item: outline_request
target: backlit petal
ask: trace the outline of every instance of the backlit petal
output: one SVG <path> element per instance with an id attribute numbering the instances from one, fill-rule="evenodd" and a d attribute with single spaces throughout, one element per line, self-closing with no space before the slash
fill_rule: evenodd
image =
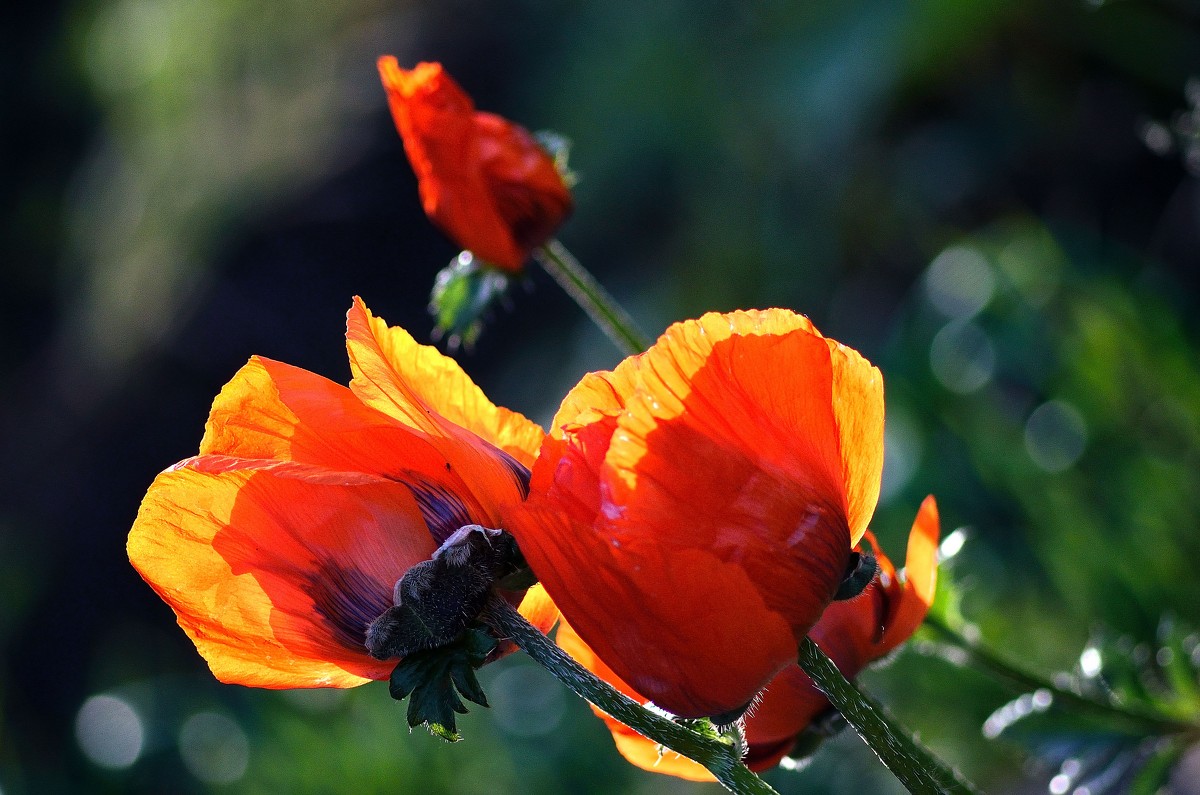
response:
<path id="1" fill-rule="evenodd" d="M 828 340 L 833 378 L 833 408 L 836 419 L 848 518 L 853 543 L 857 543 L 866 529 L 876 506 L 881 484 L 884 444 L 884 405 L 882 376 L 878 370 L 854 350 L 832 340 Z"/>
<path id="2" fill-rule="evenodd" d="M 923 621 L 934 598 L 937 580 L 937 555 L 940 532 L 938 509 L 934 498 L 931 494 L 922 502 L 910 532 L 906 557 L 905 580 L 903 591 L 885 634 L 882 645 L 888 650 L 901 644 L 913 634 Z"/>
<path id="3" fill-rule="evenodd" d="M 701 549 L 680 549 L 646 543 L 631 550 L 619 549 L 595 534 L 572 536 L 563 513 L 531 505 L 512 528 L 527 559 L 566 618 L 592 628 L 585 641 L 643 696 L 674 714 L 694 717 L 719 713 L 745 704 L 786 659 L 795 659 L 795 642 L 787 622 L 766 608 L 743 569 Z M 569 582 L 567 587 L 554 591 L 551 584 Z M 540 532 L 523 533 L 533 522 Z M 730 598 L 718 598 L 713 594 L 734 595 Z"/>
<path id="4" fill-rule="evenodd" d="M 851 546 L 850 472 L 862 446 L 866 472 L 859 480 L 877 479 L 882 445 L 882 393 L 877 371 L 855 354 L 822 337 L 806 319 L 784 309 L 709 315 L 671 327 L 647 353 L 626 360 L 615 372 L 590 375 L 565 399 L 534 469 L 534 501 L 557 509 L 561 526 L 542 518 L 512 529 L 533 567 L 575 629 L 619 675 L 660 706 L 683 716 L 709 715 L 738 709 L 796 656 L 795 644 L 815 623 L 843 577 Z M 875 498 L 865 486 L 853 493 L 854 511 L 870 513 Z"/>
<path id="5" fill-rule="evenodd" d="M 398 478 L 413 470 L 433 475 L 444 469 L 445 461 L 441 454 L 411 427 L 363 404 L 350 389 L 303 369 L 256 356 L 238 371 L 215 399 L 200 447 L 201 455 L 220 455 L 250 459 L 270 459 L 315 464 L 328 469 L 373 473 Z"/>
<path id="6" fill-rule="evenodd" d="M 357 297 L 348 315 L 347 344 L 353 375 L 351 389 L 365 404 L 417 430 L 443 455 L 449 471 L 468 485 L 484 511 L 474 521 L 498 528 L 505 508 L 519 504 L 528 489 L 529 473 L 525 463 L 532 461 L 544 432 L 521 415 L 493 405 L 453 361 L 430 346 L 419 345 L 408 333 L 373 316 Z"/>
<path id="7" fill-rule="evenodd" d="M 352 686 L 387 676 L 394 664 L 371 659 L 362 644 L 366 625 L 391 605 L 394 582 L 413 564 L 429 558 L 436 546 L 410 490 L 401 484 L 382 482 L 348 485 L 335 476 L 323 477 L 319 468 L 270 461 L 235 464 L 226 457 L 197 457 L 159 475 L 146 496 L 128 540 L 129 557 L 142 576 L 175 611 L 181 625 L 221 681 L 270 688 Z"/>
<path id="8" fill-rule="evenodd" d="M 613 736 L 617 749 L 626 760 L 643 769 L 695 781 L 715 781 L 713 775 L 697 762 L 664 748 L 608 715 L 594 705 L 590 705 L 594 713 L 603 720 Z M 561 622 L 555 637 L 559 646 L 577 662 L 592 673 L 638 703 L 643 703 L 645 699 L 612 671 L 577 634 L 569 624 Z"/>
<path id="9" fill-rule="evenodd" d="M 527 253 L 518 249 L 490 201 L 488 185 L 480 164 L 473 101 L 438 63 L 422 63 L 412 70 L 403 70 L 393 56 L 379 58 L 378 67 L 392 113 L 409 159 L 417 176 L 422 205 L 428 217 L 453 239 L 482 258 L 513 270 L 520 267 Z"/>
<path id="10" fill-rule="evenodd" d="M 559 618 L 559 612 L 557 607 L 546 592 L 543 586 L 539 582 L 527 590 L 518 606 L 518 611 L 527 621 L 544 634 L 548 633 Z"/>
<path id="11" fill-rule="evenodd" d="M 360 298 L 356 298 L 348 314 L 347 339 L 354 379 L 351 388 L 366 404 L 432 436 L 460 438 L 464 429 L 508 454 L 527 467 L 532 465 L 544 433 L 539 426 L 518 413 L 493 404 L 453 359 L 442 354 L 435 347 L 419 344 L 404 328 L 388 326 L 381 318 L 374 317 Z"/>
<path id="12" fill-rule="evenodd" d="M 555 163 L 530 133 L 520 126 L 494 114 L 477 112 L 474 117 L 479 162 L 495 212 L 500 216 L 520 259 L 514 267 L 519 267 L 529 251 L 549 239 L 573 209 L 573 199 Z M 512 266 L 502 261 L 495 261 L 499 265 Z M 487 260 L 482 252 L 478 255 Z"/>

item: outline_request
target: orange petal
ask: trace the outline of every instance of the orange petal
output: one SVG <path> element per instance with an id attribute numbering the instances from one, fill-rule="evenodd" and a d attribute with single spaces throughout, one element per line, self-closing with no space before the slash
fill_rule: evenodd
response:
<path id="1" fill-rule="evenodd" d="M 493 507 L 497 502 L 519 500 L 519 490 L 510 478 L 497 486 L 500 493 L 489 496 L 486 510 L 474 494 L 488 494 L 486 482 L 467 485 L 429 436 L 390 416 L 366 406 L 350 390 L 300 368 L 256 357 L 241 369 L 216 397 L 200 448 L 201 455 L 284 462 L 314 465 L 348 483 L 374 478 L 409 485 L 426 514 L 431 534 L 440 542 L 461 525 L 476 522 L 493 525 L 500 521 Z M 474 444 L 487 448 L 479 439 L 469 437 Z M 503 458 L 502 452 L 491 450 L 492 455 Z"/>
<path id="2" fill-rule="evenodd" d="M 751 747 L 772 748 L 782 743 L 787 744 L 789 750 L 797 735 L 807 727 L 814 717 L 827 709 L 830 703 L 798 665 L 792 664 L 776 675 L 747 714 L 744 723 L 745 737 Z"/>
<path id="3" fill-rule="evenodd" d="M 387 677 L 394 664 L 371 659 L 362 643 L 367 624 L 391 605 L 393 584 L 412 564 L 429 558 L 436 546 L 409 488 L 390 482 L 348 485 L 335 474 L 293 463 L 243 461 L 203 456 L 184 462 L 158 476 L 144 499 L 128 541 L 128 554 L 140 574 L 175 611 L 180 624 L 221 681 L 260 687 L 347 687 Z"/>
<path id="4" fill-rule="evenodd" d="M 908 639 L 922 623 L 935 596 L 937 577 L 937 550 L 940 534 L 940 524 L 936 501 L 931 494 L 922 502 L 910 532 L 906 557 L 905 580 L 903 592 L 894 616 L 886 630 L 882 645 L 889 651 Z"/>
<path id="5" fill-rule="evenodd" d="M 843 576 L 850 548 L 837 435 L 830 399 L 832 389 L 828 347 L 805 319 L 786 311 L 711 315 L 672 327 L 640 362 L 639 390 L 627 401 L 605 459 L 606 497 L 598 530 L 625 544 L 635 539 L 652 539 L 653 543 L 711 550 L 719 560 L 736 561 L 748 575 L 769 609 L 783 616 L 801 638 L 814 623 Z"/>
<path id="6" fill-rule="evenodd" d="M 518 606 L 518 611 L 527 621 L 544 634 L 547 634 L 558 620 L 559 612 L 557 607 L 550 598 L 542 585 L 538 583 L 527 590 Z"/>
<path id="7" fill-rule="evenodd" d="M 410 71 L 401 69 L 393 56 L 379 58 L 378 66 L 395 122 L 416 175 L 423 206 L 429 218 L 458 243 L 486 261 L 510 270 L 519 270 L 530 252 L 517 244 L 510 229 L 497 209 L 489 182 L 484 172 L 475 109 L 470 98 L 439 64 L 422 63 Z"/>
<path id="8" fill-rule="evenodd" d="M 626 760 L 640 768 L 693 781 L 714 781 L 714 777 L 701 765 L 661 746 L 611 717 L 592 704 L 592 711 L 603 720 L 613 736 L 617 749 Z M 611 670 L 577 634 L 569 624 L 562 622 L 557 630 L 556 641 L 561 648 L 581 665 L 625 695 L 640 703 L 647 701 Z"/>
<path id="9" fill-rule="evenodd" d="M 444 470 L 445 458 L 410 427 L 366 406 L 347 388 L 300 368 L 256 356 L 238 371 L 215 399 L 200 447 L 200 454 L 309 463 L 329 469 L 373 473 L 400 479 L 404 473 L 416 470 L 432 475 Z"/>
<path id="10" fill-rule="evenodd" d="M 539 426 L 518 413 L 493 404 L 453 359 L 442 354 L 435 347 L 418 344 L 402 327 L 390 327 L 380 318 L 374 316 L 357 296 L 348 314 L 347 339 L 354 379 L 351 388 L 366 404 L 411 426 L 437 437 L 460 438 L 465 430 L 507 453 L 525 466 L 531 466 L 545 433 Z"/>
<path id="11" fill-rule="evenodd" d="M 570 619 L 580 635 L 615 672 L 644 696 L 674 714 L 690 717 L 716 714 L 744 705 L 783 663 L 795 657 L 795 642 L 787 622 L 766 608 L 742 567 L 720 561 L 706 550 L 673 548 L 647 543 L 619 549 L 551 507 L 541 506 L 533 495 L 527 511 L 518 516 L 511 529 L 531 565 L 565 617 Z"/>
<path id="12" fill-rule="evenodd" d="M 494 114 L 477 112 L 474 119 L 479 161 L 495 211 L 500 216 L 521 259 L 515 267 L 520 266 L 530 250 L 549 239 L 573 209 L 573 199 L 554 161 L 530 133 L 522 127 Z"/>
<path id="13" fill-rule="evenodd" d="M 483 510 L 474 521 L 492 527 L 501 527 L 505 511 L 520 503 L 528 489 L 529 473 L 524 463 L 531 462 L 543 435 L 540 428 L 520 415 L 493 405 L 453 361 L 431 347 L 419 345 L 400 327 L 389 328 L 381 319 L 375 318 L 357 297 L 348 315 L 347 344 L 353 375 L 351 389 L 365 404 L 421 432 L 424 438 L 444 456 L 447 471 L 468 484 Z"/>
<path id="14" fill-rule="evenodd" d="M 833 408 L 837 423 L 842 471 L 852 543 L 857 543 L 866 529 L 876 506 L 881 484 L 884 447 L 884 403 L 882 374 L 855 350 L 828 339 L 833 378 Z"/>
<path id="15" fill-rule="evenodd" d="M 616 371 L 587 377 L 565 400 L 534 470 L 535 496 L 561 515 L 512 528 L 534 569 L 578 631 L 619 674 L 662 707 L 682 715 L 707 715 L 738 708 L 795 656 L 795 641 L 809 630 L 840 583 L 851 546 L 845 475 L 853 445 L 869 438 L 874 419 L 840 430 L 836 409 L 862 405 L 881 416 L 879 387 L 847 352 L 829 344 L 806 319 L 784 310 L 709 315 L 673 326 L 645 355 L 628 359 Z M 744 635 L 762 630 L 750 647 Z M 873 473 L 876 450 L 865 465 Z"/>

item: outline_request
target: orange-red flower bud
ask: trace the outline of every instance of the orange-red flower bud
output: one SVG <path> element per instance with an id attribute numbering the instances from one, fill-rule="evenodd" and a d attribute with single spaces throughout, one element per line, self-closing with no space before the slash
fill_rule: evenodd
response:
<path id="1" fill-rule="evenodd" d="M 479 259 L 509 271 L 519 271 L 533 249 L 547 241 L 573 209 L 573 199 L 553 159 L 527 130 L 497 115 L 476 111 L 471 99 L 438 63 L 421 63 L 411 70 L 401 69 L 393 56 L 380 57 L 378 66 L 395 122 L 418 180 L 422 204 L 429 218 L 455 241 Z"/>

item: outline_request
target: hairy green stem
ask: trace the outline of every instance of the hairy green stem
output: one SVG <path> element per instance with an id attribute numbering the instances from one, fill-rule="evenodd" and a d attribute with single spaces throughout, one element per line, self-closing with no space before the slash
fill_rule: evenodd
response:
<path id="1" fill-rule="evenodd" d="M 799 647 L 799 665 L 893 774 L 914 794 L 976 793 L 972 785 L 956 771 L 942 763 L 893 720 L 881 706 L 856 688 L 810 638 L 806 637 Z"/>
<path id="2" fill-rule="evenodd" d="M 964 653 L 967 659 L 980 668 L 1022 689 L 1047 691 L 1057 701 L 1129 729 L 1154 734 L 1200 734 L 1200 724 L 1184 721 L 1106 699 L 1102 699 L 1062 687 L 1050 680 L 1025 670 L 1006 660 L 979 642 L 968 638 L 934 616 L 927 616 L 924 624 L 939 636 L 939 642 Z"/>
<path id="3" fill-rule="evenodd" d="M 621 693 L 589 672 L 564 652 L 552 641 L 531 625 L 505 600 L 492 595 L 481 618 L 502 637 L 510 639 L 574 692 L 617 720 L 657 743 L 697 762 L 709 770 L 727 790 L 742 795 L 777 795 L 776 791 L 741 763 L 739 751 L 730 741 L 702 735 L 672 720 L 649 710 Z"/>
<path id="4" fill-rule="evenodd" d="M 630 355 L 642 352 L 649 347 L 650 341 L 638 328 L 630 316 L 561 243 L 552 239 L 533 252 L 533 257 L 543 268 L 585 311 L 589 316 L 624 354 Z"/>

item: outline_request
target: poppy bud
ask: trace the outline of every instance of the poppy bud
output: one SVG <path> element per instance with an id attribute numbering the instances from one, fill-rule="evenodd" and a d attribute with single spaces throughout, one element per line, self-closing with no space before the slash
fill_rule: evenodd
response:
<path id="1" fill-rule="evenodd" d="M 438 63 L 421 63 L 411 70 L 401 69 L 393 56 L 380 57 L 378 65 L 392 114 L 417 178 L 422 204 L 430 220 L 481 261 L 513 274 L 520 271 L 533 249 L 549 240 L 573 209 L 567 177 L 559 170 L 558 153 L 547 152 L 527 130 L 497 115 L 476 111 L 471 99 Z"/>

